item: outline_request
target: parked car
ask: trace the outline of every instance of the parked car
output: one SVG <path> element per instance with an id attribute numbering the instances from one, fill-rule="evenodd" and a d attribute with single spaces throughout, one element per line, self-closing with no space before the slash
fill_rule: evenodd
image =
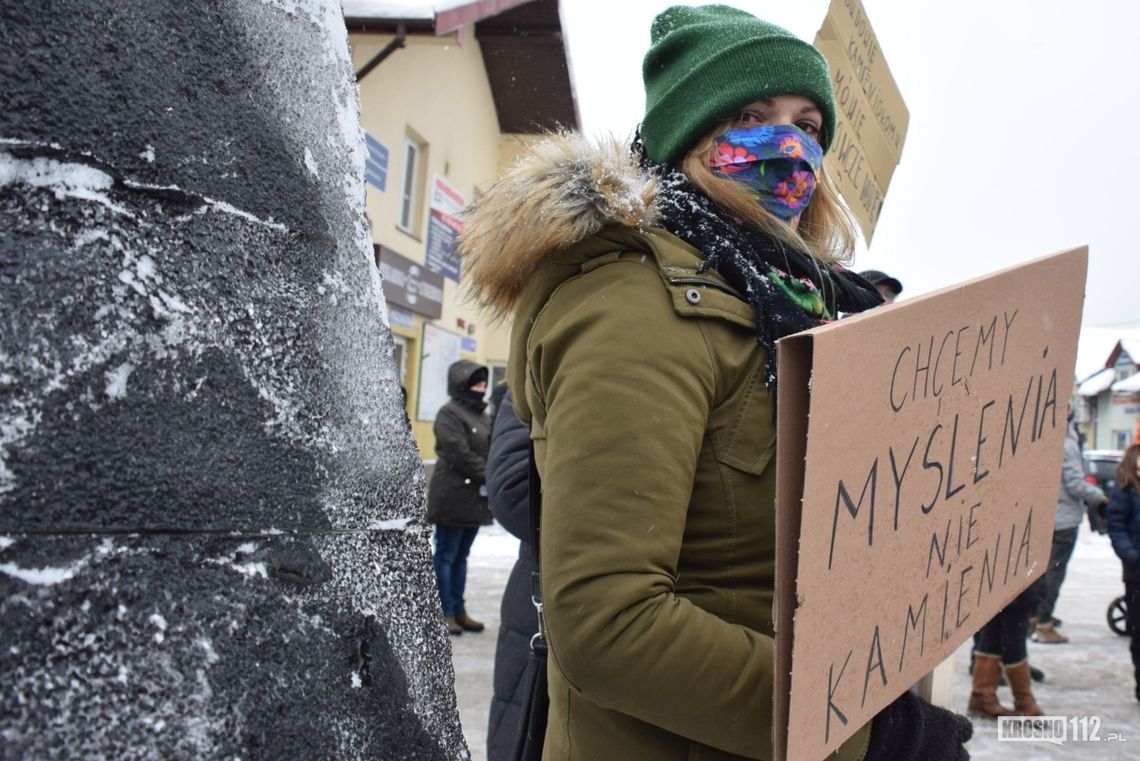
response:
<path id="1" fill-rule="evenodd" d="M 1120 450 L 1104 450 L 1090 449 L 1083 452 L 1084 467 L 1086 474 L 1086 481 L 1099 487 L 1107 495 L 1116 484 L 1116 476 L 1115 471 L 1124 453 Z"/>
<path id="2" fill-rule="evenodd" d="M 1116 469 L 1124 453 L 1120 450 L 1098 450 L 1092 449 L 1083 451 L 1084 470 L 1086 474 L 1085 478 L 1088 483 L 1098 486 L 1107 496 L 1116 485 Z M 1088 516 L 1091 528 L 1098 533 L 1103 534 L 1107 532 L 1107 524 L 1103 504 L 1088 506 Z"/>

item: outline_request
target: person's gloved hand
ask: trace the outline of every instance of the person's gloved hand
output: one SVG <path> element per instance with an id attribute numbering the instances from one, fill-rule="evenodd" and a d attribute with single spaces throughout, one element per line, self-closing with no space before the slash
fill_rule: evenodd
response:
<path id="1" fill-rule="evenodd" d="M 1091 530 L 1098 534 L 1105 535 L 1108 533 L 1108 526 L 1105 511 L 1108 503 L 1107 501 L 1096 505 L 1088 505 L 1087 514 Z"/>
<path id="2" fill-rule="evenodd" d="M 972 723 L 966 717 L 932 705 L 907 691 L 873 718 L 869 747 L 863 761 L 967 761 L 970 757 L 963 744 L 972 737 Z"/>

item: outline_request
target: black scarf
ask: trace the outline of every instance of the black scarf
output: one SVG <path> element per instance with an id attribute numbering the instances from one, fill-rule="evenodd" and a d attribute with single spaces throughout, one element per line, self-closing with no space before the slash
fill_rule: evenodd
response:
<path id="1" fill-rule="evenodd" d="M 662 213 L 661 226 L 700 251 L 705 260 L 699 271 L 716 270 L 747 299 L 755 314 L 757 340 L 768 356 L 767 384 L 774 388 L 776 377 L 775 340 L 816 326 L 822 322 L 805 312 L 786 291 L 769 276 L 769 268 L 773 267 L 793 277 L 810 280 L 816 287 L 830 315 L 834 317 L 840 312 L 859 312 L 883 303 L 882 297 L 871 283 L 850 270 L 825 265 L 763 232 L 737 221 L 694 185 L 677 168 L 650 161 L 635 143 L 642 167 L 654 172 L 661 179 L 656 202 Z"/>
<path id="2" fill-rule="evenodd" d="M 454 397 L 457 402 L 480 415 L 487 406 L 487 402 L 484 398 L 484 392 L 467 389 L 461 391 Z"/>

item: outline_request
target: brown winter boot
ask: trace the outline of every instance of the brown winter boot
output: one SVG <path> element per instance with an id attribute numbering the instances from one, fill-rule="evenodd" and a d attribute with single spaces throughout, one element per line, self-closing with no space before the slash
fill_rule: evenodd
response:
<path id="1" fill-rule="evenodd" d="M 1057 632 L 1053 623 L 1039 623 L 1036 627 L 1033 633 L 1032 638 L 1034 642 L 1050 644 L 1061 644 L 1069 642 L 1069 638 Z"/>
<path id="2" fill-rule="evenodd" d="M 1000 656 L 975 653 L 972 690 L 968 704 L 968 712 L 990 718 L 1014 715 L 1014 712 L 1005 708 L 998 699 L 996 693 L 1001 673 Z"/>
<path id="3" fill-rule="evenodd" d="M 455 620 L 464 631 L 479 632 L 483 631 L 485 627 L 483 623 L 469 617 L 464 611 L 455 615 Z"/>
<path id="4" fill-rule="evenodd" d="M 1037 703 L 1032 690 L 1030 669 L 1027 659 L 1017 664 L 1005 666 L 1005 672 L 1014 696 L 1014 714 L 1022 716 L 1040 716 L 1045 715 Z"/>
<path id="5" fill-rule="evenodd" d="M 456 616 L 449 616 L 445 618 L 448 631 L 450 635 L 458 636 L 463 634 L 463 628 L 456 619 Z"/>

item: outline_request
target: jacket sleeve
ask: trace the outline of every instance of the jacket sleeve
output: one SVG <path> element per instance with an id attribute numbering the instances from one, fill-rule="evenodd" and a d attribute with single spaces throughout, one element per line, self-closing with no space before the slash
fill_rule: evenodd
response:
<path id="1" fill-rule="evenodd" d="M 484 456 L 472 449 L 469 442 L 469 431 L 461 416 L 450 409 L 450 405 L 445 405 L 439 412 L 433 427 L 436 438 L 436 449 L 454 471 L 478 485 L 485 483 L 486 460 Z"/>
<path id="2" fill-rule="evenodd" d="M 1106 515 L 1109 536 L 1114 550 L 1124 563 L 1131 567 L 1136 567 L 1140 562 L 1140 548 L 1135 543 L 1131 533 L 1131 527 L 1133 519 L 1132 512 L 1134 501 L 1118 485 L 1112 491 L 1106 510 Z"/>
<path id="3" fill-rule="evenodd" d="M 1064 453 L 1062 467 L 1062 484 L 1067 493 L 1076 499 L 1082 502 L 1098 504 L 1106 499 L 1102 490 L 1098 487 L 1085 481 L 1085 475 L 1081 459 L 1079 445 L 1072 439 L 1066 438 L 1064 446 Z"/>
<path id="4" fill-rule="evenodd" d="M 511 534 L 526 542 L 530 542 L 529 487 L 529 455 L 530 433 L 514 413 L 512 397 L 509 392 L 502 399 L 496 412 L 487 464 L 487 482 L 490 507 L 494 516 Z"/>
<path id="5" fill-rule="evenodd" d="M 562 285 L 532 330 L 528 352 L 529 370 L 547 415 L 534 435 L 543 477 L 542 585 L 552 662 L 576 693 L 595 703 L 713 747 L 751 758 L 770 757 L 773 684 L 773 638 L 721 619 L 674 593 L 697 462 L 716 391 L 716 372 L 698 320 L 677 318 L 657 273 L 643 265 L 623 261 Z"/>

